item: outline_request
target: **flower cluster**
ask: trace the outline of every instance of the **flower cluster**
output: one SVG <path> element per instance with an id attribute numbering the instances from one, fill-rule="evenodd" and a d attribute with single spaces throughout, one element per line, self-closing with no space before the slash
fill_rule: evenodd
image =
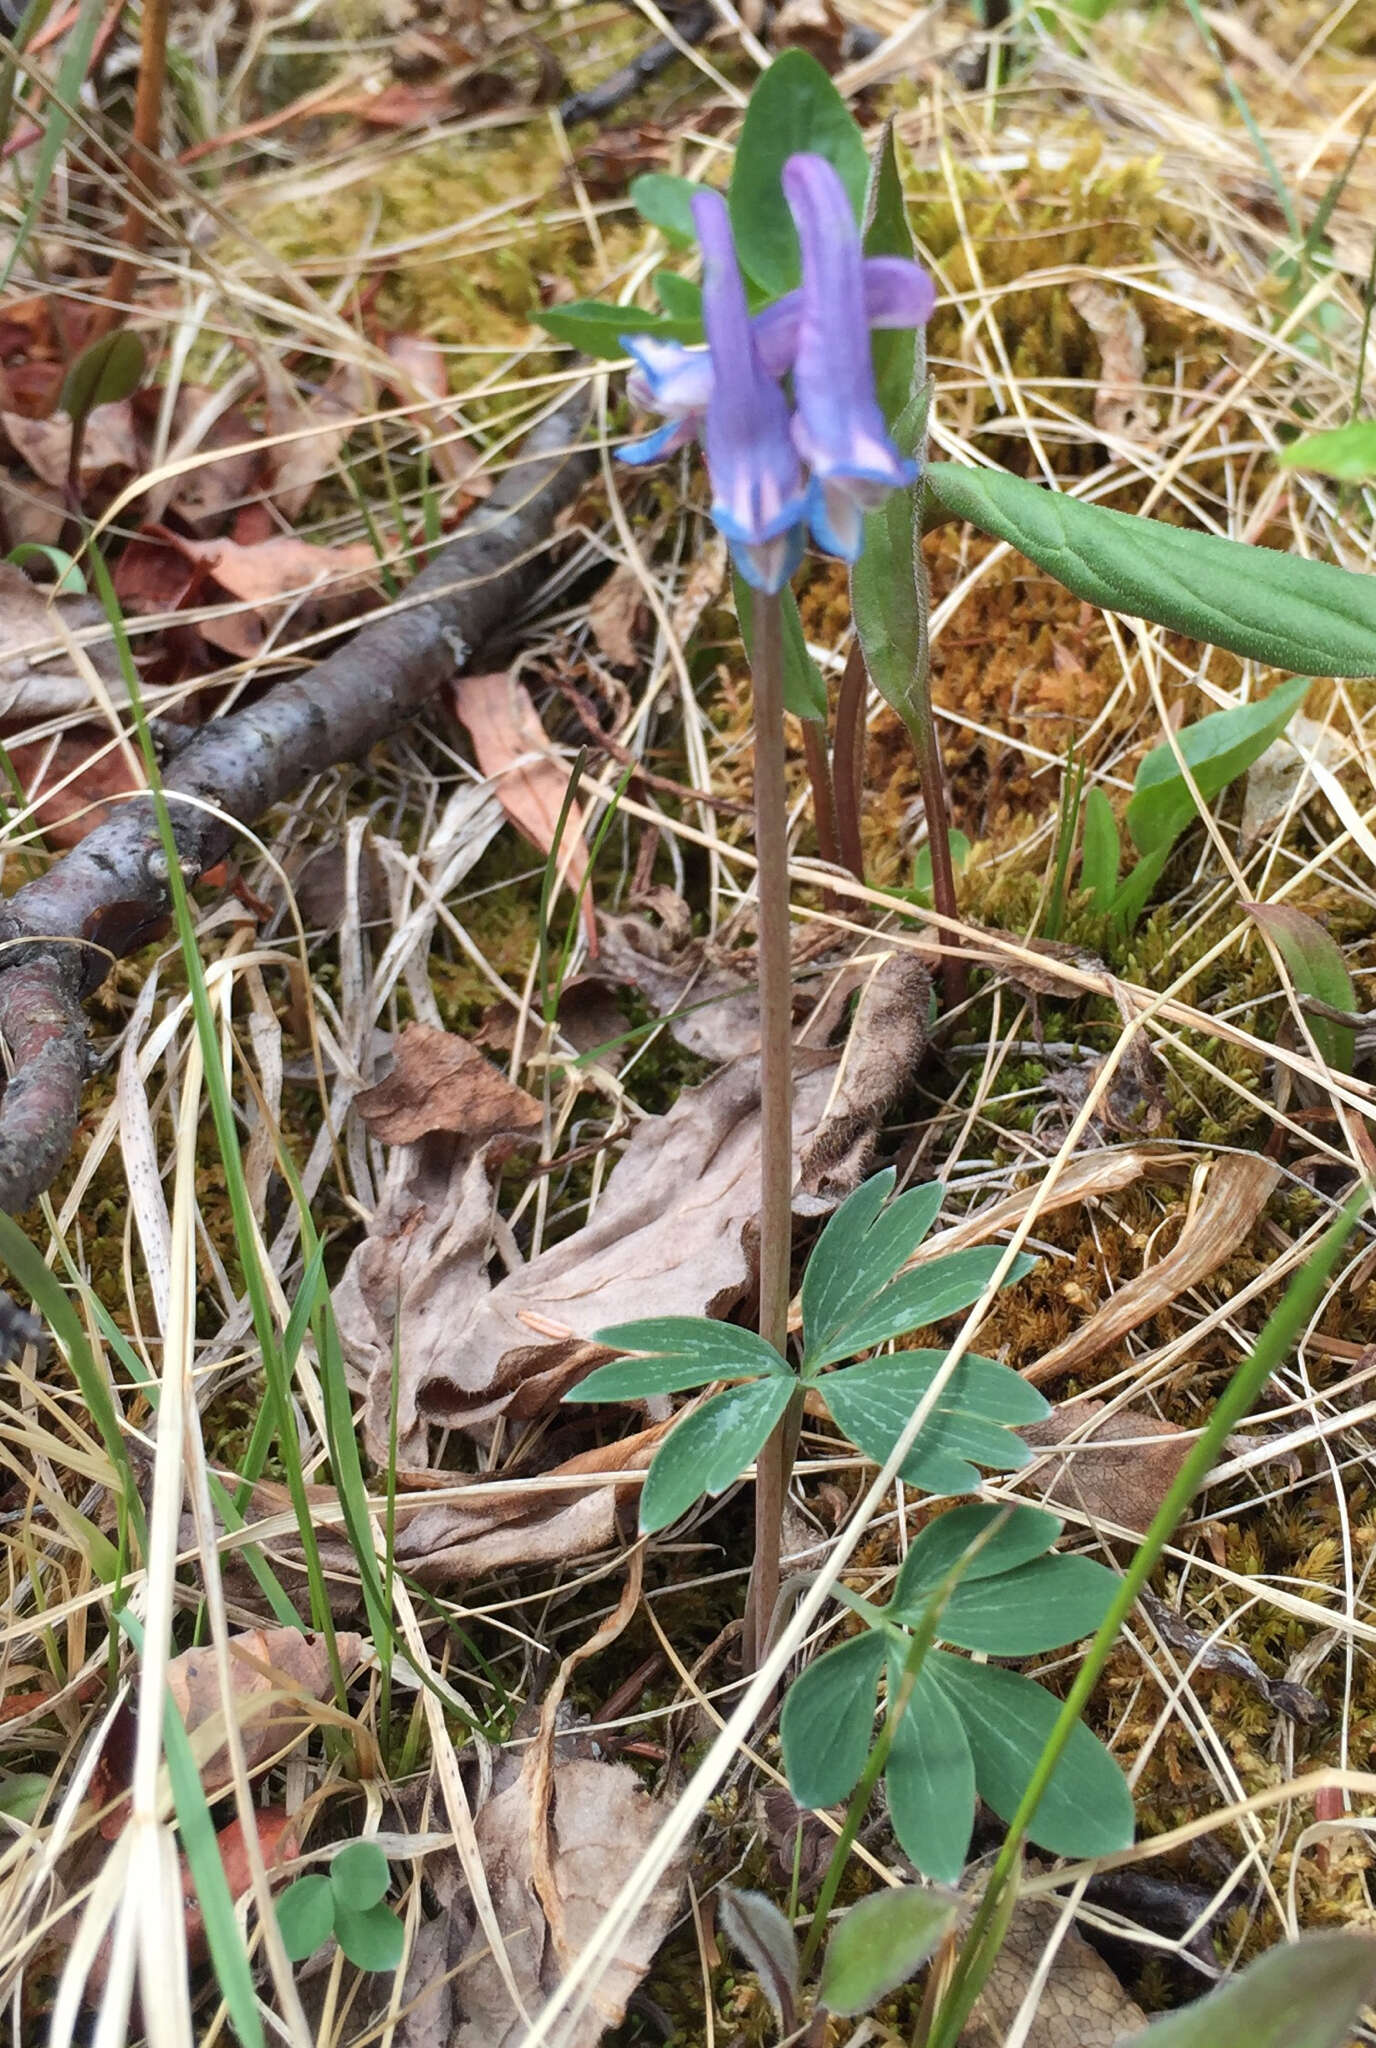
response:
<path id="1" fill-rule="evenodd" d="M 852 561 L 861 553 L 864 517 L 892 489 L 912 483 L 918 470 L 892 443 L 876 395 L 870 348 L 870 328 L 910 328 L 926 323 L 935 302 L 932 281 L 918 265 L 900 258 L 865 257 L 848 194 L 832 164 L 807 152 L 787 159 L 782 186 L 798 232 L 802 258 L 802 287 L 751 316 L 724 199 L 711 190 L 694 197 L 693 214 L 703 258 L 702 310 L 707 347 L 693 348 L 628 334 L 622 344 L 636 362 L 626 387 L 634 403 L 667 416 L 664 427 L 619 451 L 624 462 L 651 462 L 700 436 L 712 488 L 712 513 L 746 582 L 768 593 L 782 589 L 798 564 L 808 526 L 821 548 Z"/>

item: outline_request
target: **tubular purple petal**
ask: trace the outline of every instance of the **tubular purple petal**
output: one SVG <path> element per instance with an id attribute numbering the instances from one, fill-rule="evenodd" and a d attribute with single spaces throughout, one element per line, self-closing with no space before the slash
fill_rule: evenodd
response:
<path id="1" fill-rule="evenodd" d="M 627 381 L 627 393 L 637 405 L 677 416 L 704 410 L 712 393 L 713 369 L 710 353 L 706 348 L 694 348 L 644 335 L 629 334 L 619 337 L 620 343 L 636 364 Z"/>
<path id="2" fill-rule="evenodd" d="M 715 371 L 703 437 L 713 495 L 712 516 L 730 543 L 745 579 L 764 591 L 780 589 L 796 564 L 806 503 L 797 453 L 791 434 L 788 407 L 782 389 L 761 362 L 733 243 L 726 203 L 719 193 L 708 191 L 694 196 L 693 213 L 704 260 L 703 323 Z"/>

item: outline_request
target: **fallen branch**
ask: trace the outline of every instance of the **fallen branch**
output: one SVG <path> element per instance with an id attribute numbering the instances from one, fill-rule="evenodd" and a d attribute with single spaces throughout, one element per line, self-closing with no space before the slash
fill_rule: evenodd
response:
<path id="1" fill-rule="evenodd" d="M 592 120 L 603 120 L 683 55 L 683 46 L 699 44 L 718 20 L 711 4 L 698 4 L 672 18 L 677 38 L 661 37 L 644 48 L 635 58 L 596 84 L 565 99 L 558 110 L 565 127 Z"/>
<path id="2" fill-rule="evenodd" d="M 415 578 L 401 604 L 313 668 L 279 683 L 253 705 L 203 725 L 171 759 L 163 775 L 182 871 L 192 882 L 226 855 L 238 826 L 248 826 L 331 763 L 355 759 L 412 718 L 487 636 L 507 624 L 537 579 L 541 554 L 556 516 L 591 474 L 593 456 L 572 446 L 586 414 L 581 394 L 537 424 L 491 495 L 451 544 Z M 0 1209 L 20 1212 L 51 1183 L 71 1148 L 88 1061 L 81 999 L 103 980 L 111 964 L 149 937 L 168 913 L 165 861 L 150 797 L 127 802 L 42 875 L 22 886 L 0 911 L 0 1034 L 13 1069 L 0 1104 Z"/>

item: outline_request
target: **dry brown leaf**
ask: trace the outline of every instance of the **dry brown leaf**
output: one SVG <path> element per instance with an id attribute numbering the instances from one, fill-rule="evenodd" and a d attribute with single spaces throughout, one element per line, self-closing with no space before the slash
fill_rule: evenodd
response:
<path id="1" fill-rule="evenodd" d="M 1067 296 L 1100 343 L 1101 364 L 1100 378 L 1094 392 L 1093 409 L 1095 423 L 1104 433 L 1136 440 L 1151 440 L 1157 425 L 1155 411 L 1142 392 L 1146 369 L 1145 333 L 1142 317 L 1125 294 L 1089 280 L 1071 286 Z"/>
<path id="2" fill-rule="evenodd" d="M 811 1192 L 847 1193 L 864 1178 L 872 1158 L 879 1120 L 910 1089 L 927 1046 L 931 980 L 928 970 L 910 953 L 894 953 L 878 964 L 862 986 L 842 1060 L 836 1088 L 825 1119 L 806 1150 L 801 1163 L 802 1185 Z"/>
<path id="3" fill-rule="evenodd" d="M 239 1721 L 247 1768 L 251 1771 L 306 1734 L 316 1720 L 311 1704 L 328 1699 L 334 1686 L 325 1638 L 292 1628 L 255 1629 L 231 1638 L 228 1646 L 234 1686 L 232 1706 Z M 209 1647 L 186 1651 L 168 1664 L 167 1686 L 190 1735 L 205 1725 L 222 1724 L 226 1704 L 222 1699 L 215 1651 Z M 201 1760 L 201 1779 L 208 1798 L 232 1782 L 228 1752 L 222 1744 Z M 338 1655 L 346 1672 L 356 1664 L 362 1644 L 359 1635 L 338 1635 Z"/>
<path id="4" fill-rule="evenodd" d="M 78 489 L 83 492 L 109 472 L 133 473 L 142 465 L 130 401 L 122 400 L 94 407 L 87 418 L 80 451 Z M 31 419 L 12 412 L 0 413 L 0 421 L 13 448 L 41 481 L 59 490 L 64 487 L 71 450 L 72 422 L 64 412 L 42 419 Z"/>
<path id="5" fill-rule="evenodd" d="M 695 557 L 670 616 L 674 637 L 683 645 L 690 640 L 704 612 L 720 596 L 725 578 L 728 558 L 725 540 L 713 535 Z"/>
<path id="6" fill-rule="evenodd" d="M 374 1135 L 384 1143 L 408 1145 L 437 1131 L 461 1134 L 478 1144 L 500 1133 L 538 1129 L 543 1118 L 540 1103 L 510 1081 L 461 1036 L 414 1021 L 405 1028 L 395 1047 L 393 1070 L 378 1084 L 356 1096 L 354 1106 Z"/>
<path id="7" fill-rule="evenodd" d="M 640 577 L 630 565 L 622 564 L 604 581 L 587 608 L 587 621 L 599 650 L 613 664 L 628 668 L 638 666 L 640 655 L 636 643 L 637 622 L 644 605 L 644 592 Z"/>
<path id="8" fill-rule="evenodd" d="M 1319 767 L 1337 773 L 1351 762 L 1354 751 L 1351 741 L 1327 723 L 1297 714 L 1290 720 L 1285 736 L 1266 750 L 1247 772 L 1241 827 L 1241 846 L 1245 853 L 1270 836 L 1278 824 L 1314 791 L 1314 781 L 1306 756 L 1315 760 Z"/>
<path id="9" fill-rule="evenodd" d="M 144 787 L 141 769 L 112 739 L 107 726 L 83 725 L 70 729 L 54 741 L 6 742 L 10 762 L 47 842 L 54 847 L 72 847 L 107 816 L 115 804 Z"/>
<path id="10" fill-rule="evenodd" d="M 1215 1164 L 1201 1200 L 1187 1221 L 1173 1250 L 1121 1289 L 1094 1314 L 1084 1326 L 1025 1371 L 1023 1376 L 1036 1385 L 1043 1385 L 1066 1374 L 1102 1352 L 1186 1290 L 1200 1283 L 1237 1250 L 1255 1225 L 1280 1176 L 1280 1168 L 1268 1158 L 1251 1154 L 1227 1154 Z"/>
<path id="11" fill-rule="evenodd" d="M 549 1823 L 550 1867 L 569 1951 L 577 1955 L 594 1936 L 607 1904 L 652 1841 L 663 1814 L 629 1765 L 576 1758 L 553 1768 Z M 524 1774 L 490 1801 L 477 1816 L 476 1836 L 517 1981 L 530 2013 L 536 2014 L 558 1986 L 562 1974 L 547 1921 L 536 1900 L 532 1851 L 533 1814 L 530 1784 Z M 652 1962 L 676 1915 L 686 1867 L 686 1854 L 672 1864 L 641 1909 L 621 1949 L 600 1973 L 590 2007 L 566 2038 L 566 2048 L 593 2048 L 607 2029 L 620 2023 L 631 1995 Z M 494 1961 L 480 1940 L 472 1964 L 461 1973 L 459 1994 L 465 2016 L 452 2038 L 452 2048 L 517 2048 L 529 2029 L 516 2012 Z"/>
<path id="12" fill-rule="evenodd" d="M 412 405 L 418 399 L 432 401 L 435 407 L 445 408 L 450 396 L 448 371 L 444 353 L 437 343 L 421 335 L 394 332 L 384 341 L 384 353 L 396 372 L 390 384 L 403 404 Z M 494 480 L 479 450 L 457 433 L 448 432 L 426 439 L 425 450 L 435 472 L 445 481 L 463 485 L 466 500 L 476 501 L 490 495 Z M 440 415 L 433 409 L 427 415 L 433 423 Z"/>
<path id="13" fill-rule="evenodd" d="M 146 530 L 194 562 L 203 563 L 219 586 L 246 608 L 241 612 L 199 622 L 199 630 L 210 643 L 240 658 L 249 658 L 263 646 L 270 626 L 288 607 L 296 631 L 302 632 L 352 616 L 376 602 L 382 593 L 377 554 L 367 541 L 328 549 L 285 534 L 247 546 L 228 539 L 195 540 L 155 526 Z"/>
<path id="14" fill-rule="evenodd" d="M 98 600 L 75 596 L 49 599 L 16 564 L 0 561 L 0 722 L 10 726 L 96 709 L 90 682 L 75 669 L 55 612 L 68 633 L 106 623 Z M 126 693 L 113 641 L 107 635 L 86 645 L 86 652 L 116 702 L 123 702 Z"/>
<path id="15" fill-rule="evenodd" d="M 302 515 L 317 485 L 336 470 L 342 450 L 357 425 L 366 400 L 362 379 L 356 366 L 346 361 L 338 365 L 324 385 L 307 397 L 284 375 L 275 371 L 271 377 L 265 422 L 269 436 L 287 436 L 264 449 L 271 481 L 267 494 L 286 520 L 294 522 Z M 315 426 L 319 431 L 307 433 L 301 430 Z"/>
<path id="16" fill-rule="evenodd" d="M 660 922 L 638 915 L 599 918 L 601 940 L 600 971 L 610 980 L 637 988 L 680 1045 L 700 1057 L 724 1062 L 756 1049 L 760 1040 L 759 986 L 740 959 L 710 941 L 694 937 L 689 907 L 669 889 L 656 889 L 651 902 Z"/>
<path id="17" fill-rule="evenodd" d="M 461 676 L 452 687 L 455 712 L 469 734 L 479 769 L 492 781 L 504 811 L 519 831 L 547 856 L 551 850 L 568 786 L 568 770 L 553 752 L 528 692 L 514 676 L 504 673 Z M 571 889 L 581 889 L 588 868 L 581 807 L 575 800 L 569 807 L 558 857 L 560 879 Z M 583 893 L 582 912 L 590 953 L 598 951 L 595 913 L 590 892 Z"/>
<path id="18" fill-rule="evenodd" d="M 192 532 L 207 535 L 220 531 L 228 513 L 248 500 L 258 484 L 263 452 L 254 445 L 260 433 L 245 413 L 232 406 L 225 408 L 219 394 L 207 387 L 184 384 L 178 387 L 167 436 L 168 465 L 176 467 L 194 456 L 194 465 L 178 474 L 155 479 L 141 501 L 144 520 L 158 521 L 169 508 Z M 143 387 L 130 401 L 145 444 L 152 443 L 165 394 L 160 387 Z"/>
<path id="19" fill-rule="evenodd" d="M 1020 2037 L 1026 2048 L 1114 2048 L 1122 2036 L 1146 2026 L 1146 2017 L 1094 1949 L 1071 1926 L 1060 1939 L 1029 2030 Z M 1017 1902 L 1001 1947 L 960 2042 L 960 2048 L 1002 2048 L 1040 1967 L 1063 1910 L 1059 1901 L 1031 1897 Z"/>
<path id="20" fill-rule="evenodd" d="M 1113 1146 L 1072 1159 L 1049 1187 L 1043 1180 L 1000 1198 L 961 1222 L 933 1235 L 923 1248 L 923 1258 L 941 1255 L 984 1241 L 989 1235 L 1014 1228 L 1035 1205 L 1038 1216 L 1047 1215 L 1072 1204 L 1097 1199 L 1154 1176 L 1176 1177 L 1192 1163 L 1195 1155 L 1165 1145 Z"/>
<path id="21" fill-rule="evenodd" d="M 1039 1459 L 1024 1477 L 1027 1490 L 1045 1503 L 1078 1509 L 1095 1521 L 1105 1521 L 1137 1534 L 1145 1533 L 1195 1442 L 1195 1435 L 1141 1408 L 1123 1407 L 1106 1414 L 1104 1402 L 1084 1397 L 1058 1407 L 1048 1418 L 1016 1432 L 1036 1451 L 1066 1445 L 1058 1456 Z"/>
<path id="22" fill-rule="evenodd" d="M 55 488 L 38 483 L 27 470 L 17 467 L 0 467 L 0 517 L 12 548 L 25 544 L 57 546 L 69 515 L 61 493 Z"/>

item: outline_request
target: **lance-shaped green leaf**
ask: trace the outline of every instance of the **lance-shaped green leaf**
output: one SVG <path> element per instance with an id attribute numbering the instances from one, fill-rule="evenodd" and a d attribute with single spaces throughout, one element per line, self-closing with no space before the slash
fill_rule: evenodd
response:
<path id="1" fill-rule="evenodd" d="M 596 300 L 584 300 L 536 312 L 532 318 L 554 338 L 601 360 L 623 360 L 626 354 L 618 337 L 630 333 L 644 333 L 659 339 L 691 343 L 702 341 L 701 322 L 692 318 L 677 319 L 636 307 L 623 307 Z"/>
<path id="2" fill-rule="evenodd" d="M 137 333 L 121 327 L 91 344 L 75 358 L 63 381 L 60 404 L 73 420 L 84 419 L 96 406 L 125 400 L 138 388 L 146 368 L 145 346 Z"/>
<path id="3" fill-rule="evenodd" d="M 962 1902 L 951 1892 L 927 1887 L 907 1886 L 884 1889 L 862 1900 L 842 1915 L 830 1934 L 818 1992 L 819 2004 L 842 2017 L 857 2017 L 870 2012 L 880 2000 L 909 1980 L 933 1953 L 955 1924 Z"/>
<path id="4" fill-rule="evenodd" d="M 716 1380 L 731 1380 L 790 1372 L 785 1360 L 754 1332 L 707 1318 L 663 1317 L 609 1327 L 594 1334 L 594 1342 L 622 1352 L 644 1354 L 598 1368 L 562 1397 L 569 1403 L 610 1400 L 630 1400 L 692 1388 Z"/>
<path id="5" fill-rule="evenodd" d="M 1009 1572 L 1045 1554 L 1061 1533 L 1063 1525 L 1057 1517 L 1044 1510 L 1023 1505 L 1004 1507 L 987 1503 L 973 1503 L 948 1510 L 928 1523 L 910 1544 L 885 1613 L 890 1620 L 912 1624 L 919 1622 L 933 1594 L 959 1564 L 962 1584 Z"/>
<path id="6" fill-rule="evenodd" d="M 823 1808 L 845 1799 L 856 1786 L 871 1746 L 878 1679 L 885 1662 L 887 1637 L 881 1630 L 867 1630 L 814 1660 L 790 1686 L 781 1712 L 780 1735 L 786 1773 L 795 1799 L 803 1806 Z"/>
<path id="7" fill-rule="evenodd" d="M 949 1254 L 902 1274 L 854 1308 L 809 1354 L 809 1370 L 844 1359 L 966 1309 L 982 1294 L 1004 1254 L 999 1247 L 980 1247 Z M 1025 1276 L 1035 1261 L 1019 1253 L 1001 1283 L 1004 1287 Z"/>
<path id="8" fill-rule="evenodd" d="M 1104 915 L 1110 910 L 1117 887 L 1121 851 L 1117 827 L 1111 804 L 1103 791 L 1096 787 L 1090 789 L 1085 798 L 1080 886 L 1090 893 L 1093 910 Z"/>
<path id="9" fill-rule="evenodd" d="M 1116 1575 L 1094 1560 L 1079 1556 L 1043 1556 L 1007 1573 L 956 1586 L 942 1611 L 938 1632 L 943 1640 L 963 1649 L 1003 1657 L 1025 1657 L 1056 1649 L 1090 1636 L 1103 1620 L 1118 1586 Z"/>
<path id="10" fill-rule="evenodd" d="M 885 1770 L 886 1793 L 895 1833 L 905 1853 L 923 1875 L 939 1882 L 954 1883 L 961 1875 L 968 1851 L 975 1813 L 976 1785 L 973 1755 L 956 1706 L 923 1663 L 893 1740 Z M 890 1660 L 890 1690 L 897 1689 L 900 1660 Z"/>
<path id="11" fill-rule="evenodd" d="M 945 1651 L 933 1650 L 922 1667 L 941 1687 L 959 1715 L 973 1757 L 978 1792 L 1004 1821 L 1012 1818 L 1061 1711 L 1061 1702 L 1032 1680 L 994 1665 L 977 1665 Z M 1134 1809 L 1127 1783 L 1110 1755 L 1082 1723 L 1076 1723 L 1028 1829 L 1030 1840 L 1055 1854 L 1079 1857 L 1104 1855 L 1129 1847 L 1134 1837 Z"/>
<path id="12" fill-rule="evenodd" d="M 651 1534 L 679 1518 L 702 1494 L 716 1495 L 733 1483 L 750 1464 L 787 1407 L 795 1382 L 791 1375 L 780 1375 L 733 1388 L 714 1396 L 680 1420 L 658 1450 L 646 1476 L 641 1498 L 640 1527 Z"/>
<path id="13" fill-rule="evenodd" d="M 980 1482 L 978 1469 L 1017 1470 L 1033 1455 L 1014 1430 L 1023 1424 L 1043 1417 L 1050 1411 L 1043 1397 L 1008 1367 L 969 1354 L 959 1362 L 901 1469 L 902 1478 L 933 1493 L 956 1495 L 974 1490 Z M 875 1463 L 885 1462 L 947 1357 L 937 1350 L 914 1350 L 880 1358 L 825 1376 L 819 1383 L 832 1415 L 847 1437 Z"/>
<path id="14" fill-rule="evenodd" d="M 1376 479 L 1376 420 L 1351 421 L 1343 427 L 1300 438 L 1283 449 L 1276 458 L 1280 467 L 1322 474 L 1340 481 L 1363 483 Z"/>
<path id="15" fill-rule="evenodd" d="M 1282 684 L 1261 700 L 1215 712 L 1184 728 L 1177 736 L 1178 747 L 1203 801 L 1209 801 L 1240 776 L 1277 740 L 1307 694 L 1307 680 L 1301 676 Z M 1196 800 L 1182 774 L 1174 748 L 1167 741 L 1148 752 L 1137 772 L 1125 822 L 1134 843 L 1145 856 L 1168 848 L 1197 815 Z"/>
<path id="16" fill-rule="evenodd" d="M 781 634 L 782 686 L 785 709 L 800 719 L 826 720 L 828 706 L 826 683 L 807 649 L 802 623 L 792 587 L 786 586 L 778 595 Z M 733 568 L 733 590 L 737 614 L 748 657 L 754 659 L 753 592 Z"/>
<path id="17" fill-rule="evenodd" d="M 909 1190 L 896 1200 L 888 1200 L 897 1179 L 894 1169 L 888 1167 L 858 1186 L 829 1219 L 808 1261 L 801 1292 L 805 1366 L 823 1359 L 825 1351 L 895 1277 L 920 1244 L 939 1213 L 944 1190 L 936 1183 Z"/>
<path id="18" fill-rule="evenodd" d="M 1338 944 L 1315 919 L 1289 904 L 1252 902 L 1243 906 L 1278 946 L 1297 992 L 1317 999 L 1329 1007 L 1351 1013 L 1359 1009 L 1355 989 Z M 1350 1027 L 1317 1015 L 1306 1019 L 1316 1046 L 1329 1066 L 1342 1073 L 1351 1073 L 1355 1050 L 1355 1031 Z"/>
<path id="19" fill-rule="evenodd" d="M 1303 1935 L 1298 1942 L 1271 1949 L 1237 1976 L 1181 2011 L 1154 2021 L 1145 2031 L 1120 2039 L 1116 2048 L 1235 2048 L 1344 2048 L 1366 2007 L 1376 2000 L 1376 1942 L 1368 1932 L 1330 1930 Z"/>
<path id="20" fill-rule="evenodd" d="M 692 200 L 704 187 L 690 179 L 665 173 L 653 172 L 637 176 L 629 185 L 629 198 L 642 218 L 660 230 L 673 245 L 686 248 L 696 245 L 696 230 L 692 214 Z"/>
<path id="21" fill-rule="evenodd" d="M 847 189 L 859 220 L 865 197 L 869 166 L 861 130 L 825 70 L 810 54 L 793 47 L 776 58 L 754 88 L 739 137 L 729 193 L 730 216 L 738 257 L 745 272 L 773 295 L 787 292 L 799 283 L 801 268 L 796 230 L 782 190 L 781 171 L 788 157 L 800 151 L 819 154 L 834 165 Z"/>
<path id="22" fill-rule="evenodd" d="M 938 463 L 926 470 L 929 487 L 947 510 L 1016 547 L 1076 595 L 1108 610 L 1142 618 L 1300 675 L 1376 676 L 1376 577 L 1099 507 L 1002 472 Z"/>
<path id="23" fill-rule="evenodd" d="M 865 205 L 863 243 L 866 256 L 891 256 L 916 261 L 916 252 L 903 191 L 892 117 L 885 124 L 872 157 Z M 871 342 L 877 396 L 885 418 L 893 426 L 926 382 L 925 329 L 919 328 L 875 329 Z"/>
<path id="24" fill-rule="evenodd" d="M 878 692 L 915 734 L 926 716 L 924 685 L 929 663 L 926 576 L 919 548 L 918 491 L 905 489 L 890 491 L 879 508 L 865 516 L 863 551 L 851 570 L 851 608 L 869 674 Z M 904 454 L 919 454 L 924 445 L 929 388 L 924 384 L 893 426 L 895 443 Z"/>

